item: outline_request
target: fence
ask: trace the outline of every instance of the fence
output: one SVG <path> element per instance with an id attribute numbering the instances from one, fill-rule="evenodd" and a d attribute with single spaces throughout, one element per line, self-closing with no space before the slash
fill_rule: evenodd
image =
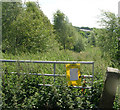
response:
<path id="1" fill-rule="evenodd" d="M 81 78 L 92 78 L 91 85 L 92 86 L 85 86 L 87 87 L 79 86 L 72 86 L 73 88 L 88 89 L 92 89 L 93 85 L 94 75 L 94 62 L 92 61 L 41 61 L 27 60 L 10 60 L 0 59 L 0 62 L 4 62 L 13 63 L 17 62 L 18 63 L 32 63 L 47 64 L 53 64 L 53 71 L 54 69 L 53 74 L 48 74 L 34 73 L 28 73 L 31 75 L 45 76 L 49 76 L 54 77 L 54 83 L 55 81 L 55 77 L 66 77 L 66 74 L 60 75 L 61 74 L 56 74 L 56 65 L 59 64 L 91 64 L 92 66 L 92 74 L 90 75 L 81 75 Z M 54 85 L 48 84 L 37 84 L 40 86 L 52 86 Z M 12 72 L 10 73 L 14 73 L 16 72 Z M 25 72 L 24 74 L 26 74 Z"/>

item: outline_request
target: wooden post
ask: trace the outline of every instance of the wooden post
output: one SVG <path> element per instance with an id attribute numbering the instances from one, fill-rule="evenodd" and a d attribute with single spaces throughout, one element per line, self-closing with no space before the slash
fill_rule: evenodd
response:
<path id="1" fill-rule="evenodd" d="M 113 103 L 115 98 L 116 92 L 116 91 L 118 84 L 120 76 L 120 71 L 117 69 L 108 67 L 107 69 L 106 76 L 107 74 L 106 78 L 103 91 L 100 101 L 99 106 L 100 109 L 113 109 Z"/>

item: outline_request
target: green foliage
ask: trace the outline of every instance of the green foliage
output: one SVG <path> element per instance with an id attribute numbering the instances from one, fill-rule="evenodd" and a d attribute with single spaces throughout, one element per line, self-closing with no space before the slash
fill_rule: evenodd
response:
<path id="1" fill-rule="evenodd" d="M 72 25 L 73 24 L 69 23 L 68 18 L 64 15 L 66 14 L 62 13 L 59 9 L 54 15 L 54 27 L 56 35 L 56 38 L 59 43 L 60 43 L 63 48 L 63 49 L 67 49 L 72 50 L 79 52 L 79 51 L 83 50 L 84 46 L 82 42 L 82 40 L 81 36 L 78 32 Z M 80 41 L 78 44 L 78 40 Z"/>
<path id="2" fill-rule="evenodd" d="M 51 64 L 31 64 L 25 63 L 27 64 L 20 63 L 22 64 L 16 63 L 3 63 L 3 69 L 4 73 L 2 79 L 3 77 L 3 83 L 2 81 L 3 87 L 2 86 L 3 98 L 3 109 L 13 108 L 14 109 L 31 109 L 29 110 L 36 109 L 78 109 L 76 108 L 84 109 L 88 109 L 97 108 L 98 106 L 99 101 L 101 92 L 103 85 L 103 78 L 104 80 L 107 65 L 110 63 L 108 59 L 104 60 L 102 57 L 101 52 L 98 48 L 92 48 L 80 53 L 75 53 L 71 51 L 60 50 L 62 51 L 57 50 L 46 52 L 34 54 L 25 54 L 21 53 L 20 55 L 16 55 L 14 56 L 11 54 L 3 54 L 3 57 L 8 59 L 12 59 L 35 60 L 59 60 L 74 61 L 87 60 L 85 61 L 94 60 L 95 62 L 95 71 L 94 84 L 93 93 L 90 92 L 92 91 L 86 90 L 84 94 L 80 89 L 72 88 L 68 88 L 66 85 L 66 79 L 62 78 L 57 78 L 56 76 L 55 80 L 54 87 L 50 87 L 38 86 L 38 84 L 45 84 L 45 83 L 49 84 L 53 84 L 54 80 L 54 78 L 50 77 L 46 77 L 33 75 L 29 75 L 28 73 L 41 73 L 51 74 L 53 71 L 53 65 Z M 57 64 L 56 67 L 56 74 L 65 74 L 65 67 L 66 66 Z M 81 71 L 85 73 L 86 74 L 90 74 L 91 68 L 90 70 L 91 66 L 89 65 L 82 65 L 81 63 Z M 88 97 L 79 98 L 74 96 L 78 95 L 85 96 L 91 95 L 92 93 L 92 99 Z M 10 73 L 14 71 L 17 73 L 12 74 Z M 26 75 L 20 74 L 21 73 L 27 73 Z M 59 87 L 57 86 L 55 85 L 59 85 Z"/>
<path id="3" fill-rule="evenodd" d="M 101 20 L 100 22 L 103 27 L 104 25 L 104 28 L 99 30 L 98 31 L 98 41 L 99 45 L 101 48 L 103 52 L 104 54 L 104 52 L 110 56 L 112 61 L 116 60 L 117 61 L 116 57 L 117 59 L 118 45 L 118 30 L 117 32 L 118 28 L 117 30 L 118 21 L 117 23 L 118 20 L 114 13 L 108 12 L 103 12 L 102 15 Z"/>
<path id="4" fill-rule="evenodd" d="M 94 80 L 94 82 L 93 86 L 94 84 L 93 89 L 93 95 L 92 99 L 91 99 L 93 104 L 92 105 L 91 104 L 92 108 L 96 108 L 97 109 L 98 108 L 101 95 L 101 94 L 103 91 L 103 80 L 102 80 L 98 77 L 97 77 L 95 82 Z"/>
<path id="5" fill-rule="evenodd" d="M 114 66 L 118 65 L 110 61 L 117 60 L 118 54 L 118 48 L 119 26 L 117 25 L 119 20 L 116 18 L 115 14 L 108 12 L 104 12 L 102 16 L 101 23 L 105 27 L 101 29 L 92 29 L 88 27 L 73 27 L 71 23 L 69 23 L 68 18 L 59 9 L 54 15 L 54 25 L 52 26 L 49 20 L 44 14 L 40 8 L 39 4 L 32 2 L 28 2 L 24 5 L 20 2 L 3 2 L 2 13 L 3 22 L 2 25 L 3 41 L 2 50 L 8 54 L 3 54 L 3 58 L 11 59 L 26 60 L 59 61 L 63 60 L 64 61 L 91 61 L 91 60 L 95 61 L 95 70 L 94 76 L 93 91 L 85 90 L 85 93 L 80 90 L 82 89 L 75 89 L 71 87 L 67 87 L 66 83 L 66 79 L 62 78 L 56 78 L 53 87 L 38 86 L 39 83 L 46 84 L 44 83 L 53 84 L 55 78 L 32 75 L 27 74 L 30 73 L 46 73 L 51 74 L 53 71 L 53 64 L 21 64 L 17 62 L 15 63 L 3 63 L 2 89 L 3 109 L 31 109 L 29 110 L 38 109 L 45 109 L 49 110 L 56 109 L 84 109 L 95 109 L 98 107 L 99 101 L 103 86 L 103 82 L 105 78 L 106 69 L 108 65 L 110 66 Z M 92 70 L 90 66 L 81 64 L 80 67 L 83 74 L 90 74 Z M 65 65 L 56 64 L 56 74 L 65 74 Z M 86 97 L 82 98 L 76 97 L 76 95 L 87 96 L 89 95 L 92 94 L 92 98 Z M 118 109 L 119 105 L 117 102 L 117 98 L 113 107 Z M 79 29 L 93 30 L 91 32 L 85 32 Z M 59 43 L 60 48 L 65 50 L 58 50 L 58 44 Z M 77 53 L 68 50 L 73 50 L 81 53 Z M 10 73 L 14 71 L 14 75 Z M 93 48 L 88 48 L 89 45 Z M 102 51 L 98 48 L 100 47 Z M 58 42 L 57 44 L 56 39 Z M 106 54 L 106 56 L 103 55 Z"/>
<path id="6" fill-rule="evenodd" d="M 54 15 L 54 27 L 56 35 L 56 38 L 61 45 L 62 45 L 65 50 L 66 48 L 66 43 L 68 39 L 67 31 L 68 33 L 67 28 L 67 23 L 65 15 L 61 12 L 60 11 L 59 9 Z"/>
<path id="7" fill-rule="evenodd" d="M 51 83 L 53 82 L 53 78 L 46 78 L 39 76 L 34 76 L 27 74 L 26 75 L 20 74 L 25 72 L 28 73 L 33 72 L 31 73 L 38 72 L 44 72 L 50 74 L 50 70 L 52 69 L 53 65 L 51 66 L 52 65 L 32 64 L 21 64 L 17 63 L 13 64 L 13 63 L 9 65 L 9 63 L 5 63 L 3 66 L 4 73 L 2 79 L 3 79 L 2 86 L 3 84 L 2 90 L 3 94 L 3 109 L 31 109 L 29 110 L 36 109 L 70 109 L 74 108 L 74 103 L 72 103 L 70 102 L 75 100 L 71 99 L 75 96 L 71 94 L 71 89 L 69 89 L 63 81 L 64 81 L 62 78 L 57 80 L 56 78 L 56 81 L 55 86 L 51 87 L 42 87 L 38 86 L 38 84 L 43 83 Z M 10 56 L 6 55 L 7 58 L 12 57 L 19 59 L 23 58 L 22 59 L 26 58 L 31 59 L 41 59 L 48 60 L 47 58 L 49 58 L 49 60 L 52 60 L 56 57 L 57 58 L 60 60 L 61 59 L 71 60 L 72 58 L 72 53 L 70 52 L 61 51 L 61 52 L 54 54 L 54 52 L 51 52 L 44 55 L 43 53 L 40 57 L 40 54 L 36 55 L 35 54 L 31 55 L 31 54 L 26 57 L 28 55 L 18 56 Z M 59 70 L 57 66 L 56 69 L 56 71 L 62 73 L 62 69 L 64 68 L 59 67 Z M 11 74 L 9 73 L 13 71 L 15 71 L 18 73 Z M 56 87 L 57 84 L 61 85 L 60 87 Z M 76 104 L 77 107 L 77 101 L 75 104 Z"/>
<path id="8" fill-rule="evenodd" d="M 95 47 L 96 45 L 96 35 L 95 37 L 94 32 L 91 32 L 88 38 L 88 42 L 90 45 Z"/>
<path id="9" fill-rule="evenodd" d="M 74 47 L 74 51 L 79 52 L 83 51 L 84 50 L 84 46 L 82 38 L 79 37 L 76 41 Z"/>
<path id="10" fill-rule="evenodd" d="M 3 50 L 5 50 L 11 53 L 15 53 L 28 52 L 35 52 L 33 53 L 45 51 L 55 46 L 57 46 L 56 43 L 56 41 L 54 39 L 53 28 L 50 22 L 46 16 L 43 13 L 40 9 L 39 5 L 33 2 L 27 2 L 25 7 L 22 7 L 22 11 L 16 15 L 16 19 L 12 21 L 11 22 L 8 33 L 6 30 L 8 37 L 4 38 L 4 34 L 3 36 Z M 3 21 L 3 27 L 6 22 L 8 22 L 6 19 L 4 23 Z M 6 44 L 5 40 L 6 41 L 7 39 L 7 44 Z M 3 12 L 3 16 L 4 14 L 6 12 Z M 16 9 L 15 7 L 14 11 Z M 7 14 L 9 14 L 8 12 Z M 4 33 L 4 29 L 3 32 Z"/>
<path id="11" fill-rule="evenodd" d="M 3 104 L 2 108 L 3 110 L 8 109 L 30 109 L 28 110 L 37 109 L 37 110 L 42 109 L 42 110 L 46 109 L 50 110 L 55 109 L 61 110 L 62 109 L 66 109 L 71 110 L 69 109 L 74 109 L 80 106 L 80 108 L 89 108 L 89 105 L 88 105 L 84 107 L 84 104 L 79 104 L 76 98 L 75 97 L 75 90 L 74 90 L 71 88 L 65 87 L 64 83 L 61 82 L 61 86 L 59 87 L 54 86 L 50 87 L 45 87 L 43 86 L 41 87 L 37 85 L 42 82 L 40 77 L 36 77 L 28 75 L 21 75 L 19 76 L 14 74 L 10 74 L 8 75 L 4 75 L 3 78 L 4 82 L 3 83 Z M 83 100 L 81 102 L 85 100 L 83 98 Z"/>
<path id="12" fill-rule="evenodd" d="M 22 4 L 19 2 L 2 2 L 2 50 L 5 50 L 3 51 L 11 49 L 10 48 L 10 43 L 13 42 L 9 40 L 11 39 L 9 35 L 11 31 L 11 27 L 12 29 L 11 25 L 14 20 L 16 20 L 17 16 L 21 13 L 22 9 Z"/>

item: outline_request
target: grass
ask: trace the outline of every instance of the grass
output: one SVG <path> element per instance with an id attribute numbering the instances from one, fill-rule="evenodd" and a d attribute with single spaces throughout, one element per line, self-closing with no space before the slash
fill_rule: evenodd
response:
<path id="1" fill-rule="evenodd" d="M 11 91 L 11 96 L 10 96 L 11 98 L 13 94 L 15 94 L 12 100 L 11 105 L 14 101 L 14 105 L 15 103 L 18 108 L 17 103 L 19 102 L 15 102 L 18 100 L 17 96 L 18 92 L 13 90 L 19 89 L 17 90 L 21 92 L 21 94 L 22 95 L 18 97 L 24 102 L 22 106 L 26 106 L 26 107 L 31 104 L 31 108 L 34 106 L 38 107 L 39 106 L 38 102 L 43 104 L 46 103 L 47 102 L 48 105 L 50 104 L 50 99 L 48 99 L 54 97 L 57 103 L 55 104 L 58 105 L 62 107 L 67 106 L 71 108 L 74 107 L 75 109 L 75 103 L 77 107 L 78 106 L 77 102 L 79 102 L 76 99 L 72 98 L 75 94 L 67 94 L 67 92 L 71 93 L 71 90 L 69 89 L 62 87 L 64 88 L 56 88 L 56 91 L 53 86 L 53 88 L 37 88 L 32 86 L 32 85 L 40 83 L 44 83 L 53 84 L 54 80 L 54 78 L 48 77 L 47 78 L 42 76 L 36 77 L 38 76 L 30 76 L 26 74 L 26 76 L 19 76 L 9 75 L 11 76 L 4 75 L 4 79 L 3 83 L 6 83 L 3 85 L 7 85 L 8 82 L 9 84 L 4 88 L 6 89 L 10 91 Z M 30 54 L 26 53 L 22 53 L 18 55 L 7 54 L 3 54 L 3 58 L 5 59 L 30 60 L 52 61 L 94 61 L 95 63 L 94 71 L 95 75 L 94 80 L 94 88 L 93 95 L 94 99 L 92 99 L 94 104 L 92 106 L 89 102 L 89 105 L 86 105 L 86 107 L 90 106 L 94 109 L 98 104 L 100 95 L 101 95 L 102 88 L 106 73 L 106 71 L 107 67 L 112 64 L 111 63 L 109 57 L 105 58 L 103 57 L 101 52 L 99 48 L 97 47 L 92 47 L 94 48 L 89 48 L 85 51 L 78 53 L 72 51 L 66 50 L 62 50 L 60 51 L 56 50 L 50 51 L 43 53 Z M 7 69 L 8 74 L 11 72 L 15 71 L 18 73 L 23 72 L 30 73 L 41 73 L 52 74 L 53 72 L 53 64 L 29 64 L 9 63 L 3 63 L 3 70 L 6 71 Z M 92 70 L 92 66 L 91 65 L 87 65 L 81 64 L 80 66 L 80 70 L 85 74 L 91 74 Z M 64 74 L 66 73 L 65 69 L 65 65 L 57 64 L 56 67 L 56 74 Z M 64 78 L 56 78 L 57 82 L 55 83 L 63 85 L 66 83 Z M 5 94 L 7 94 L 5 91 L 3 103 L 5 108 L 8 104 L 4 101 L 10 99 Z M 45 91 L 46 95 L 45 96 L 39 95 L 39 89 L 41 89 L 40 92 L 44 93 Z M 67 102 L 67 100 L 75 101 L 72 106 L 71 104 Z M 26 90 L 30 95 L 31 96 L 26 96 Z M 27 106 L 26 101 L 30 101 L 28 105 Z M 64 97 L 60 96 L 64 93 Z M 21 99 L 21 96 L 22 96 L 24 95 L 23 99 Z M 44 98 L 47 101 L 45 103 L 44 100 L 43 100 Z M 81 107 L 85 108 L 85 104 L 83 107 L 81 104 Z M 66 99 L 66 104 L 63 104 L 65 101 Z M 33 100 L 35 97 L 35 103 Z M 84 99 L 84 101 L 85 101 L 89 99 Z M 73 91 L 79 91 L 77 90 L 72 90 Z M 15 87 L 13 85 L 14 83 Z M 40 99 L 39 100 L 39 101 L 36 100 Z M 61 100 L 61 102 L 58 101 Z M 24 79 L 24 84 L 23 82 Z"/>
<path id="2" fill-rule="evenodd" d="M 109 58 L 105 58 L 103 57 L 101 52 L 99 48 L 97 47 L 93 47 L 95 48 L 89 48 L 85 51 L 80 53 L 80 55 L 78 59 L 81 60 L 90 61 L 91 60 L 95 62 L 94 69 L 95 67 L 95 75 L 96 77 L 100 77 L 101 79 L 101 76 L 103 80 L 105 77 L 107 67 L 111 65 L 110 59 Z"/>
<path id="3" fill-rule="evenodd" d="M 14 56 L 11 54 L 3 54 L 3 58 L 6 59 L 29 60 L 33 60 L 50 61 L 93 61 L 95 62 L 94 66 L 94 70 L 95 80 L 100 80 L 102 79 L 104 81 L 106 73 L 106 70 L 107 68 L 110 64 L 111 63 L 109 59 L 110 58 L 106 59 L 102 56 L 102 54 L 99 48 L 97 47 L 93 47 L 95 48 L 89 48 L 85 51 L 78 53 L 71 51 L 67 50 L 63 50 L 59 51 L 57 50 L 49 51 L 44 53 L 40 53 L 32 54 L 34 53 L 28 54 L 22 53 L 18 55 L 14 55 Z M 8 70 L 9 72 L 16 71 L 23 71 L 27 73 L 29 72 L 34 73 L 38 73 L 49 74 L 54 73 L 53 66 L 53 64 L 22 64 L 14 63 L 8 64 L 10 63 L 4 63 L 3 66 L 3 68 Z M 87 65 L 81 64 L 80 71 L 81 69 L 82 73 L 90 75 L 91 73 L 92 75 L 92 65 Z M 61 64 L 57 64 L 56 67 L 56 74 L 65 74 L 65 65 Z"/>

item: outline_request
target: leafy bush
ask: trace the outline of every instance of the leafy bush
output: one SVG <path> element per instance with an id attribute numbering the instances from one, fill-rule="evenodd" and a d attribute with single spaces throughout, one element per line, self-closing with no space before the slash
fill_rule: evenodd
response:
<path id="1" fill-rule="evenodd" d="M 29 110 L 36 109 L 45 109 L 49 110 L 56 109 L 74 109 L 79 107 L 82 108 L 89 108 L 89 105 L 84 105 L 84 103 L 81 103 L 81 105 L 79 99 L 78 101 L 75 95 L 78 94 L 80 94 L 80 89 L 76 90 L 78 89 L 68 88 L 61 80 L 61 86 L 58 87 L 55 85 L 51 87 L 39 86 L 37 85 L 42 82 L 41 77 L 40 77 L 29 75 L 8 74 L 4 74 L 3 79 L 3 85 L 2 89 L 3 95 L 3 104 L 2 109 L 31 109 Z M 86 101 L 85 99 L 82 99 L 81 102 Z"/>
<path id="2" fill-rule="evenodd" d="M 75 43 L 74 47 L 74 51 L 79 52 L 80 52 L 84 50 L 84 42 L 83 44 L 82 38 L 79 37 L 77 41 Z"/>
<path id="3" fill-rule="evenodd" d="M 66 109 L 93 109 L 98 107 L 100 97 L 103 86 L 103 82 L 105 77 L 106 67 L 110 64 L 109 59 L 105 59 L 101 57 L 101 52 L 98 47 L 90 49 L 80 53 L 74 53 L 76 52 L 61 50 L 63 51 L 53 50 L 45 53 L 29 54 L 22 54 L 14 56 L 11 54 L 3 54 L 3 57 L 8 59 L 12 59 L 33 60 L 43 60 L 48 61 L 52 60 L 54 61 L 58 60 L 69 61 L 77 60 L 78 61 L 83 60 L 90 61 L 88 60 L 93 60 L 95 61 L 94 80 L 93 87 L 93 91 L 90 91 L 86 89 L 85 92 L 81 92 L 83 90 L 70 87 L 67 87 L 66 82 L 66 81 L 63 77 L 61 78 L 55 78 L 55 83 L 52 87 L 38 86 L 38 84 L 45 84 L 45 83 L 49 84 L 53 84 L 54 80 L 54 78 L 48 77 L 39 76 L 26 74 L 27 75 L 19 74 L 20 73 L 46 73 L 50 74 L 53 70 L 53 65 L 51 64 L 28 64 L 20 63 L 22 64 L 16 63 L 3 63 L 3 69 L 4 73 L 2 79 L 3 77 L 3 85 L 2 89 L 3 95 L 3 109 L 13 108 L 14 109 Z M 81 63 L 80 67 L 82 72 L 86 74 L 90 74 L 91 69 L 91 65 L 82 65 Z M 64 74 L 65 72 L 65 67 L 66 66 L 57 64 L 56 67 L 56 74 Z M 75 97 L 79 95 L 86 96 L 91 95 L 92 93 L 92 98 L 90 97 Z M 13 74 L 9 74 L 14 71 L 17 73 Z M 115 106 L 119 105 L 118 104 L 117 102 Z M 55 85 L 59 85 L 59 87 L 57 86 Z"/>

